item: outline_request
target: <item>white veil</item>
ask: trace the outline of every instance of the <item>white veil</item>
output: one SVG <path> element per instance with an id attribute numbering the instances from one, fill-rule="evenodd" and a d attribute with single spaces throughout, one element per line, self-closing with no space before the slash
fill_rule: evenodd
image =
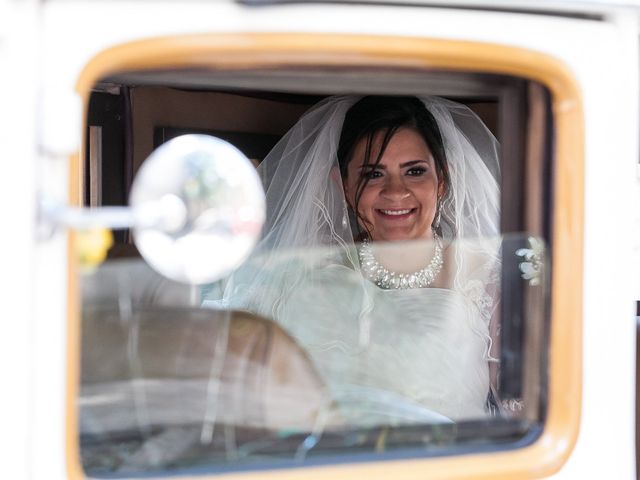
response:
<path id="1" fill-rule="evenodd" d="M 318 266 L 341 265 L 358 272 L 360 267 L 354 244 L 355 218 L 347 207 L 340 179 L 333 171 L 338 171 L 337 149 L 346 112 L 360 98 L 353 96 L 328 97 L 310 109 L 278 143 L 258 167 L 265 188 L 267 204 L 267 219 L 262 238 L 248 262 L 231 277 L 224 292 L 224 304 L 230 307 L 246 309 L 277 319 L 279 307 L 293 288 Z M 495 266 L 498 256 L 494 244 L 487 245 L 479 239 L 497 237 L 499 230 L 499 182 L 498 143 L 486 126 L 468 107 L 442 98 L 426 96 L 419 97 L 436 120 L 442 137 L 450 179 L 450 185 L 442 207 L 442 235 L 448 242 L 461 239 L 467 240 L 471 250 L 484 255 L 483 269 L 488 265 Z M 287 255 L 286 252 L 309 251 L 316 247 L 322 247 L 323 254 L 309 262 L 301 255 Z M 454 279 L 454 288 L 466 289 L 471 274 L 460 272 Z M 483 314 L 488 322 L 493 306 L 487 305 Z M 465 263 L 461 259 L 458 269 Z"/>

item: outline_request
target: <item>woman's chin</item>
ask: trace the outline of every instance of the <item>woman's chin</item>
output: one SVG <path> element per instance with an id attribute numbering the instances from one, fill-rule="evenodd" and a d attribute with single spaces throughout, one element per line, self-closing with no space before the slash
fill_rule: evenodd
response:
<path id="1" fill-rule="evenodd" d="M 373 234 L 372 239 L 373 242 L 385 242 L 389 243 L 394 242 L 406 242 L 423 239 L 423 240 L 431 238 L 425 234 L 417 234 L 410 232 L 385 232 L 384 234 L 378 235 Z"/>

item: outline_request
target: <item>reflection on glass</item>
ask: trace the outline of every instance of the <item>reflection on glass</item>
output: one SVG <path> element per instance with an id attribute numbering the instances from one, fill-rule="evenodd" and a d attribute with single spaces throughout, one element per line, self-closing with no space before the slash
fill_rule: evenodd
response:
<path id="1" fill-rule="evenodd" d="M 495 251 L 501 261 L 497 271 L 470 270 L 466 290 L 446 284 L 447 278 L 459 278 L 459 272 L 443 269 L 439 286 L 401 290 L 381 289 L 358 270 L 335 266 L 341 254 L 333 249 L 283 251 L 266 256 L 255 255 L 233 274 L 199 290 L 163 278 L 139 261 L 112 261 L 83 276 L 82 379 L 79 403 L 82 463 L 90 475 L 128 476 L 137 472 L 208 472 L 233 466 L 280 465 L 330 455 L 385 453 L 411 449 L 429 455 L 519 440 L 541 419 L 540 404 L 544 385 L 540 379 L 544 356 L 542 343 L 547 283 L 544 253 L 537 255 L 541 273 L 537 286 L 524 277 L 516 251 L 530 245 L 528 236 L 448 243 L 446 252 Z M 394 243 L 377 246 L 401 256 L 411 249 L 433 249 L 432 242 Z M 487 323 L 479 310 L 514 304 Z M 250 298 L 237 295 L 246 283 L 261 279 Z M 282 277 L 293 265 L 312 274 L 295 277 Z M 503 367 L 502 361 L 518 362 L 517 379 Z M 266 312 L 259 308 L 268 298 L 275 307 Z M 521 389 L 513 385 L 526 379 Z M 525 410 L 508 409 L 517 404 Z"/>
<path id="2" fill-rule="evenodd" d="M 136 177 L 132 190 L 130 201 L 136 215 L 135 242 L 144 258 L 161 273 L 172 279 L 194 284 L 209 282 L 228 274 L 247 257 L 259 236 L 264 219 L 264 193 L 254 168 L 241 152 L 225 141 L 205 135 L 185 135 L 171 140 L 157 149 L 142 166 Z"/>

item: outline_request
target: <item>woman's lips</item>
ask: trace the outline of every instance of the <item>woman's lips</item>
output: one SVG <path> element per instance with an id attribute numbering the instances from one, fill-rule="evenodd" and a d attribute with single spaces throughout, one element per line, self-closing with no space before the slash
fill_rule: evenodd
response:
<path id="1" fill-rule="evenodd" d="M 405 219 L 412 215 L 415 212 L 416 208 L 406 208 L 404 209 L 375 209 L 376 213 L 380 216 L 386 219 L 393 220 L 400 220 Z"/>

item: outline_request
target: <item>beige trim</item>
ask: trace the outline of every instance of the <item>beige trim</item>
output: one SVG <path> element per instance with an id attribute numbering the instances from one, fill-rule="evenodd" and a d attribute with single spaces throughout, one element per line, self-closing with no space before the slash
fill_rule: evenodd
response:
<path id="1" fill-rule="evenodd" d="M 80 379 L 80 320 L 81 322 L 77 256 L 75 247 L 76 241 L 74 230 L 70 230 L 67 249 L 68 267 L 68 286 L 67 290 L 68 312 L 68 325 L 66 338 L 67 344 L 67 372 L 66 387 L 67 391 L 66 406 L 66 427 L 65 434 L 68 477 L 74 479 L 85 478 L 81 465 L 78 438 L 78 418 L 76 406 L 76 401 Z M 79 154 L 73 154 L 70 159 L 69 186 L 70 184 L 69 201 L 70 205 L 80 205 L 80 177 L 82 170 Z"/>
<path id="2" fill-rule="evenodd" d="M 553 58 L 533 51 L 492 44 L 423 38 L 303 34 L 247 34 L 198 35 L 150 39 L 118 46 L 102 52 L 91 60 L 79 78 L 77 85 L 86 107 L 91 86 L 103 76 L 134 69 L 139 70 L 172 67 L 253 68 L 287 66 L 365 66 L 404 67 L 508 74 L 536 80 L 549 88 L 552 94 L 555 125 L 554 244 L 553 297 L 549 363 L 550 379 L 548 416 L 543 434 L 533 445 L 512 451 L 439 458 L 338 465 L 234 474 L 226 477 L 237 479 L 293 479 L 304 478 L 431 479 L 483 478 L 494 480 L 505 478 L 536 478 L 554 473 L 567 461 L 578 435 L 581 405 L 582 369 L 582 289 L 575 286 L 582 284 L 584 132 L 582 104 L 578 86 L 564 64 Z M 77 298 L 70 293 L 69 314 L 69 376 L 67 398 L 67 447 L 69 476 L 75 479 L 82 478 L 78 452 L 76 398 L 78 387 L 79 348 L 78 343 L 79 319 Z M 76 292 L 75 280 L 71 274 L 70 292 Z M 77 157 L 72 164 L 72 171 L 80 171 Z M 70 273 L 76 267 L 70 263 Z"/>

